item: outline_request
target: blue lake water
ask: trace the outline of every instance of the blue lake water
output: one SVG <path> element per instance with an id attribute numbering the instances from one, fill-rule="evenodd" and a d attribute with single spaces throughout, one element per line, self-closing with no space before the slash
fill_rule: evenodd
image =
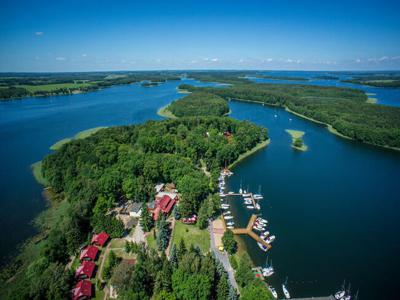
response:
<path id="1" fill-rule="evenodd" d="M 262 203 L 262 213 L 271 223 L 271 230 L 277 237 L 269 254 L 276 270 L 270 282 L 279 290 L 284 277 L 289 276 L 289 288 L 294 296 L 326 295 L 335 291 L 345 279 L 351 282 L 354 289 L 360 288 L 361 299 L 396 299 L 399 266 L 400 240 L 398 233 L 400 226 L 399 192 L 398 181 L 400 173 L 400 153 L 363 145 L 339 138 L 331 134 L 323 127 L 296 117 L 282 110 L 249 103 L 230 102 L 232 117 L 251 121 L 269 128 L 272 143 L 268 147 L 247 159 L 238 165 L 228 183 L 231 189 L 238 190 L 241 181 L 253 191 L 257 191 L 260 186 L 265 198 Z M 161 119 L 156 114 L 156 109 L 183 95 L 177 93 L 176 87 L 183 82 L 170 82 L 153 88 L 145 88 L 138 85 L 118 86 L 91 93 L 77 95 L 27 99 L 0 103 L 0 173 L 0 224 L 3 232 L 0 236 L 0 257 L 4 258 L 12 253 L 16 245 L 36 232 L 29 222 L 46 207 L 41 195 L 42 187 L 35 182 L 31 174 L 30 165 L 50 152 L 49 147 L 58 140 L 69 137 L 82 130 L 99 126 L 109 126 L 141 123 L 151 119 Z M 295 152 L 290 146 L 290 137 L 284 130 L 288 128 L 306 131 L 304 141 L 310 147 L 308 152 Z M 264 264 L 266 256 L 252 240 L 246 239 L 248 250 L 256 264 Z M 378 89 L 389 95 L 376 93 L 380 103 L 398 105 L 398 92 L 391 89 Z M 246 222 L 250 213 L 239 203 L 232 208 L 239 224 Z M 201 84 L 194 81 L 186 81 L 190 83 Z M 293 73 L 298 77 L 304 74 Z M 330 82 L 322 79 L 325 85 Z"/>

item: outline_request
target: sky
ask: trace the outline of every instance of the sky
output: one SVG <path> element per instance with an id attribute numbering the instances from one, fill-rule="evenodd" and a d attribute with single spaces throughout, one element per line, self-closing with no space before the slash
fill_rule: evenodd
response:
<path id="1" fill-rule="evenodd" d="M 350 1 L 315 1 L 299 0 L 259 1 L 249 0 L 211 1 L 205 0 L 187 1 L 115 1 L 76 1 L 36 1 L 2 0 L 0 4 L 0 72 L 38 72 L 181 69 L 252 69 L 275 70 L 400 70 L 400 1 Z"/>

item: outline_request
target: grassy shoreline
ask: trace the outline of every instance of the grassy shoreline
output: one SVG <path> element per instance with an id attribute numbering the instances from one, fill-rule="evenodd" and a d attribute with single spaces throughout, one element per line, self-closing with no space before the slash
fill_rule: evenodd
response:
<path id="1" fill-rule="evenodd" d="M 266 140 L 257 144 L 256 146 L 246 152 L 242 154 L 232 163 L 227 167 L 230 169 L 234 168 L 237 164 L 253 154 L 266 147 L 270 144 L 270 138 Z"/>
<path id="2" fill-rule="evenodd" d="M 173 113 L 168 110 L 168 108 L 170 104 L 168 104 L 158 109 L 157 114 L 158 115 L 162 117 L 167 118 L 175 119 L 177 118 Z"/>
<path id="3" fill-rule="evenodd" d="M 59 149 L 65 144 L 73 140 L 82 139 L 84 139 L 94 134 L 99 130 L 107 128 L 108 127 L 103 126 L 99 126 L 99 127 L 90 128 L 90 129 L 83 130 L 79 132 L 72 137 L 65 138 L 58 141 L 51 146 L 50 145 L 50 150 L 52 150 L 54 151 Z"/>

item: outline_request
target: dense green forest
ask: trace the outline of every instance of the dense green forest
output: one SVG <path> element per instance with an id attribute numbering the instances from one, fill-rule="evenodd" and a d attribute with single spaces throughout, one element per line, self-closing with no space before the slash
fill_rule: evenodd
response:
<path id="1" fill-rule="evenodd" d="M 171 112 L 177 117 L 190 116 L 223 116 L 229 112 L 229 107 L 227 101 L 221 97 L 214 94 L 207 93 L 201 92 L 195 92 L 173 102 L 169 105 L 167 109 Z"/>
<path id="2" fill-rule="evenodd" d="M 188 85 L 181 85 L 180 88 L 192 91 L 201 91 L 214 94 L 226 99 L 231 99 L 253 101 L 288 108 L 292 111 L 321 122 L 332 125 L 339 133 L 359 141 L 376 145 L 400 148 L 400 108 L 377 105 L 366 103 L 367 97 L 363 91 L 347 88 L 327 87 L 303 85 L 297 85 L 257 84 L 248 82 L 222 88 L 202 87 L 195 87 Z M 218 82 L 218 77 L 213 79 Z"/>
<path id="3" fill-rule="evenodd" d="M 152 86 L 170 80 L 180 80 L 180 74 L 173 72 L 142 71 L 144 72 L 99 72 L 77 73 L 4 73 L 0 74 L 0 100 L 4 100 L 32 96 L 47 96 L 63 94 L 70 94 L 78 92 L 87 92 L 115 85 L 128 84 L 145 81 L 144 86 Z"/>
<path id="4" fill-rule="evenodd" d="M 371 86 L 378 87 L 388 87 L 399 88 L 400 86 L 400 75 L 398 74 L 372 74 L 374 75 L 357 76 L 350 79 L 344 80 L 342 81 L 351 83 Z"/>
<path id="5" fill-rule="evenodd" d="M 122 222 L 106 213 L 115 203 L 130 200 L 144 202 L 154 198 L 154 185 L 159 182 L 174 182 L 180 192 L 179 215 L 186 216 L 197 213 L 204 199 L 216 191 L 220 168 L 236 160 L 240 154 L 245 152 L 267 138 L 267 130 L 245 121 L 239 121 L 228 118 L 206 117 L 194 117 L 160 121 L 151 121 L 142 125 L 118 127 L 103 129 L 85 139 L 73 141 L 64 145 L 60 149 L 43 160 L 43 174 L 60 200 L 52 205 L 60 209 L 48 209 L 36 221 L 45 237 L 38 245 L 29 245 L 37 250 L 32 254 L 23 251 L 19 257 L 1 273 L 1 282 L 2 294 L 8 299 L 65 299 L 71 287 L 71 273 L 65 266 L 70 256 L 76 253 L 81 245 L 87 241 L 91 232 L 107 231 L 113 237 L 120 237 L 123 232 Z M 213 286 L 220 282 L 204 278 L 201 269 L 204 260 L 210 260 L 197 254 L 199 263 L 193 266 L 193 277 L 185 279 L 185 284 L 180 285 L 175 295 L 177 299 L 184 299 L 185 293 L 202 293 L 198 299 L 209 299 L 202 297 L 213 292 Z M 145 293 L 132 299 L 146 299 L 152 292 L 144 286 L 129 286 L 126 292 L 130 297 L 136 293 Z M 187 271 L 178 268 L 176 275 L 172 277 L 172 286 L 174 290 L 174 279 L 179 280 L 187 276 Z M 151 286 L 156 277 L 140 280 L 134 270 L 131 281 L 143 280 Z M 189 291 L 194 283 L 201 284 L 210 287 L 206 290 Z M 142 256 L 143 264 L 136 265 L 135 270 L 144 267 L 150 258 Z M 206 165 L 212 176 L 207 177 L 201 168 L 202 164 Z M 225 131 L 233 134 L 228 138 L 224 135 Z M 193 252 L 190 256 L 191 262 L 195 255 Z"/>
<path id="6" fill-rule="evenodd" d="M 298 81 L 309 81 L 309 79 L 303 77 L 299 77 L 283 76 L 265 75 L 258 75 L 255 77 L 260 78 L 268 79 L 281 80 Z"/>

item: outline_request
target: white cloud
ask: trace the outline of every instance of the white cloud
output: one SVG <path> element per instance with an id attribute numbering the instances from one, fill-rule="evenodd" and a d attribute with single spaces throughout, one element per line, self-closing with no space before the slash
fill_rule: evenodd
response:
<path id="1" fill-rule="evenodd" d="M 84 53 L 80 56 L 85 57 L 87 57 L 87 55 L 88 54 Z"/>
<path id="2" fill-rule="evenodd" d="M 288 63 L 292 63 L 293 61 L 293 60 L 289 58 L 285 61 Z"/>
<path id="3" fill-rule="evenodd" d="M 266 62 L 267 61 L 268 62 L 272 62 L 273 60 L 273 58 L 267 58 Z"/>
<path id="4" fill-rule="evenodd" d="M 354 61 L 357 63 L 361 63 L 361 59 L 359 58 L 358 58 Z"/>
<path id="5" fill-rule="evenodd" d="M 34 33 L 36 34 L 34 35 L 39 36 L 41 36 L 45 33 L 41 31 L 38 31 Z"/>
<path id="6" fill-rule="evenodd" d="M 386 56 L 383 56 L 378 59 L 380 61 L 388 60 L 390 58 Z"/>
<path id="7" fill-rule="evenodd" d="M 218 58 L 214 58 L 210 60 L 213 62 L 218 62 L 220 60 Z"/>
<path id="8" fill-rule="evenodd" d="M 60 57 L 56 57 L 56 60 L 59 61 L 64 61 L 67 59 L 64 57 L 58 56 Z"/>

